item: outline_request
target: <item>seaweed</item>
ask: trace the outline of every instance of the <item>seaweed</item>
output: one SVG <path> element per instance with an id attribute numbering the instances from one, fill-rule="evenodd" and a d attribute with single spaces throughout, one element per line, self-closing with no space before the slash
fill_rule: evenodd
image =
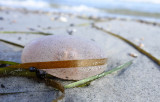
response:
<path id="1" fill-rule="evenodd" d="M 51 33 L 39 32 L 30 32 L 18 31 L 0 31 L 0 33 L 7 34 L 34 34 L 47 35 L 54 35 Z"/>
<path id="2" fill-rule="evenodd" d="M 94 80 L 98 79 L 105 76 L 114 72 L 122 69 L 127 67 L 132 64 L 132 61 L 130 61 L 126 63 L 112 69 L 112 70 L 104 72 L 100 74 L 87 78 L 81 80 L 76 82 L 74 82 L 70 84 L 63 86 L 66 88 L 71 88 L 79 86 L 87 83 L 88 86 L 89 83 L 87 82 L 90 82 Z"/>
<path id="3" fill-rule="evenodd" d="M 108 34 L 118 38 L 122 40 L 133 47 L 141 53 L 145 55 L 153 61 L 158 65 L 160 66 L 160 60 L 155 57 L 151 54 L 138 46 L 132 42 L 125 38 L 119 35 L 109 31 L 97 26 L 95 24 L 92 26 L 98 30 L 100 30 Z"/>
<path id="4" fill-rule="evenodd" d="M 62 95 L 61 95 L 56 99 L 51 102 L 57 102 L 59 100 L 63 100 L 63 99 L 65 95 L 65 89 L 70 88 L 79 87 L 83 87 L 87 85 L 87 87 L 90 83 L 92 81 L 105 76 L 119 70 L 127 67 L 132 64 L 132 61 L 130 61 L 126 63 L 112 69 L 112 70 L 105 72 L 102 73 L 91 77 L 80 80 L 81 81 L 74 82 L 70 84 L 63 86 L 59 83 L 53 80 L 53 76 L 52 76 L 48 74 L 45 75 L 45 77 L 38 78 L 36 74 L 37 73 L 32 72 L 28 69 L 18 68 L 10 68 L 4 67 L 0 68 L 0 77 L 18 76 L 23 77 L 27 77 L 38 80 L 41 79 L 41 81 L 43 81 L 46 85 L 51 86 L 56 89 L 57 89 L 62 92 Z M 18 63 L 10 61 L 0 61 L 0 64 L 8 64 L 13 65 L 18 64 Z M 25 92 L 10 92 L 8 93 L 0 93 L 0 95 L 16 94 L 21 93 L 27 93 Z"/>
<path id="5" fill-rule="evenodd" d="M 65 95 L 65 91 L 63 86 L 59 83 L 51 79 L 52 77 L 51 75 L 47 74 L 46 74 L 45 78 L 41 79 L 43 78 L 38 78 L 36 74 L 37 73 L 34 73 L 26 69 L 18 68 L 10 68 L 2 67 L 4 68 L 0 68 L 0 77 L 6 77 L 15 76 L 26 77 L 31 78 L 35 80 L 38 80 L 43 82 L 48 86 L 50 86 L 62 92 L 62 95 L 61 95 L 56 99 L 51 102 L 58 102 L 56 101 L 61 100 L 63 99 Z M 27 93 L 25 92 L 10 92 L 8 93 L 0 93 L 0 95 L 16 94 L 21 93 Z M 16 62 L 6 61 L 1 61 L 0 64 L 1 64 L 1 62 L 3 63 L 10 64 L 14 65 Z"/>
<path id="6" fill-rule="evenodd" d="M 9 68 L 20 68 L 27 69 L 31 67 L 34 67 L 40 69 L 51 69 L 60 68 L 64 68 L 79 67 L 83 67 L 94 66 L 103 65 L 107 63 L 107 58 L 102 58 L 104 59 L 90 59 L 76 60 L 72 60 L 56 61 L 40 62 L 34 62 L 28 63 L 18 64 L 6 67 Z"/>
<path id="7" fill-rule="evenodd" d="M 24 48 L 24 46 L 20 44 L 19 44 L 9 41 L 1 39 L 0 40 L 0 41 L 6 43 L 17 47 Z"/>

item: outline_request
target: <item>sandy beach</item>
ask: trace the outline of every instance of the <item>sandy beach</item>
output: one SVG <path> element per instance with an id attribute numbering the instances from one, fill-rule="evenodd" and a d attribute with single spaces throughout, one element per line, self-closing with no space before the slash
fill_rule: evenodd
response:
<path id="1" fill-rule="evenodd" d="M 49 34 L 58 35 L 62 35 L 79 36 L 97 43 L 101 47 L 103 48 L 108 59 L 108 65 L 106 71 L 111 69 L 128 61 L 133 59 L 133 64 L 129 67 L 116 73 L 104 77 L 94 81 L 87 87 L 67 89 L 65 91 L 65 102 L 158 102 L 160 99 L 160 66 L 153 61 L 145 55 L 141 53 L 137 50 L 125 42 L 119 39 L 93 27 L 93 24 L 106 30 L 122 36 L 148 52 L 160 60 L 160 24 L 155 22 L 151 22 L 139 20 L 130 19 L 108 18 L 107 17 L 103 18 L 89 17 L 64 13 L 51 12 L 33 11 L 29 11 L 24 9 L 20 9 L 0 8 L 0 40 L 4 40 L 18 44 L 24 46 L 31 41 L 39 37 L 48 36 L 44 34 L 32 34 L 28 32 L 41 32 Z M 51 87 L 47 87 L 44 83 L 39 83 L 34 81 L 27 78 L 17 77 L 8 77 L 4 78 L 0 78 L 0 93 L 7 92 L 14 92 L 33 91 L 31 92 L 23 93 L 7 95 L 0 95 L 0 102 L 50 102 L 56 96 L 58 92 L 53 90 Z M 2 41 L 0 41 L 0 60 L 8 61 L 12 61 L 21 63 L 21 55 L 23 48 L 22 48 L 8 44 Z M 15 31 L 12 33 L 3 33 L 3 31 Z M 64 84 L 69 82 L 60 80 L 61 81 Z M 15 32 L 23 32 L 21 33 L 13 33 Z"/>

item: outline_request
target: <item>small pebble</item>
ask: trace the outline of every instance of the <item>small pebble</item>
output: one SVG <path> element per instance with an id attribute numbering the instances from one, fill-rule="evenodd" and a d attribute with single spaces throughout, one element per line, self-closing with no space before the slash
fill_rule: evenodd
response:
<path id="1" fill-rule="evenodd" d="M 7 14 L 11 13 L 9 11 L 5 11 L 6 15 Z"/>
<path id="2" fill-rule="evenodd" d="M 51 12 L 47 12 L 46 14 L 47 16 L 51 16 L 53 14 Z"/>
<path id="3" fill-rule="evenodd" d="M 0 20 L 4 20 L 4 18 L 2 17 L 0 17 Z"/>
<path id="4" fill-rule="evenodd" d="M 139 42 L 139 39 L 137 38 L 133 40 L 137 43 Z"/>
<path id="5" fill-rule="evenodd" d="M 71 27 L 75 26 L 72 22 L 70 25 Z"/>
<path id="6" fill-rule="evenodd" d="M 36 26 L 39 28 L 42 26 L 38 25 Z"/>
<path id="7" fill-rule="evenodd" d="M 57 20 L 53 17 L 49 18 L 52 20 L 50 21 L 54 21 Z"/>
<path id="8" fill-rule="evenodd" d="M 92 22 L 91 25 L 92 29 L 95 25 L 95 23 Z"/>
<path id="9" fill-rule="evenodd" d="M 142 20 L 137 20 L 138 22 L 143 23 L 145 22 Z"/>
<path id="10" fill-rule="evenodd" d="M 60 18 L 59 16 L 59 20 L 62 22 L 68 22 L 67 18 L 61 16 Z"/>
<path id="11" fill-rule="evenodd" d="M 158 24 L 154 22 L 153 25 L 154 26 L 156 26 Z"/>
<path id="12" fill-rule="evenodd" d="M 42 70 L 37 70 L 36 73 L 37 77 L 40 78 L 45 78 L 46 74 L 46 72 Z"/>
<path id="13" fill-rule="evenodd" d="M 47 29 L 51 29 L 51 26 L 48 26 Z"/>
<path id="14" fill-rule="evenodd" d="M 96 41 L 93 39 L 91 39 L 91 41 Z"/>
<path id="15" fill-rule="evenodd" d="M 130 56 L 135 58 L 139 56 L 138 55 L 134 53 L 129 53 Z"/>
<path id="16" fill-rule="evenodd" d="M 19 37 L 18 36 L 18 40 L 21 40 L 23 38 Z"/>
<path id="17" fill-rule="evenodd" d="M 141 47 L 144 47 L 144 44 L 141 43 L 140 42 L 139 47 L 143 48 Z"/>
<path id="18" fill-rule="evenodd" d="M 17 21 L 16 20 L 12 20 L 11 23 L 16 23 Z"/>
<path id="19" fill-rule="evenodd" d="M 2 84 L 1 83 L 1 88 L 5 88 L 6 87 Z"/>
<path id="20" fill-rule="evenodd" d="M 97 19 L 97 17 L 95 16 L 89 16 L 89 19 Z"/>
<path id="21" fill-rule="evenodd" d="M 33 28 L 28 28 L 29 30 L 34 31 L 36 30 Z"/>
<path id="22" fill-rule="evenodd" d="M 34 67 L 30 67 L 29 70 L 31 72 L 36 72 L 38 70 Z"/>
<path id="23" fill-rule="evenodd" d="M 143 37 L 139 39 L 143 41 L 145 39 Z"/>
<path id="24" fill-rule="evenodd" d="M 68 29 L 67 32 L 70 36 L 71 35 L 78 30 L 74 29 Z"/>

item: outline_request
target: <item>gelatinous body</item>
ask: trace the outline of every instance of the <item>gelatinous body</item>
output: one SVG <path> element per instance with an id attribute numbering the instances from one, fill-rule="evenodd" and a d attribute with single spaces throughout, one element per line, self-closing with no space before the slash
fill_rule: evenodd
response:
<path id="1" fill-rule="evenodd" d="M 33 62 L 37 62 L 56 61 L 71 60 L 90 59 L 95 59 L 106 58 L 103 51 L 102 50 L 96 43 L 90 40 L 87 40 L 83 38 L 79 37 L 72 36 L 68 35 L 69 36 L 63 35 L 50 35 L 52 36 L 48 36 L 37 39 L 33 41 L 26 46 L 25 47 L 22 54 L 22 63 Z M 106 65 L 102 65 L 100 66 L 81 67 L 75 68 L 70 68 L 50 69 L 42 69 L 44 70 L 48 73 L 59 78 L 70 80 L 78 80 L 95 75 L 101 73 L 106 69 Z"/>

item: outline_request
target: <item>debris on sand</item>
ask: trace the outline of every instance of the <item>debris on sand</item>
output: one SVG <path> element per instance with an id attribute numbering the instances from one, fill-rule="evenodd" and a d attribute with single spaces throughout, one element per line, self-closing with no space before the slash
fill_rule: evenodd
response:
<path id="1" fill-rule="evenodd" d="M 130 56 L 136 58 L 139 56 L 135 53 L 129 53 Z"/>

